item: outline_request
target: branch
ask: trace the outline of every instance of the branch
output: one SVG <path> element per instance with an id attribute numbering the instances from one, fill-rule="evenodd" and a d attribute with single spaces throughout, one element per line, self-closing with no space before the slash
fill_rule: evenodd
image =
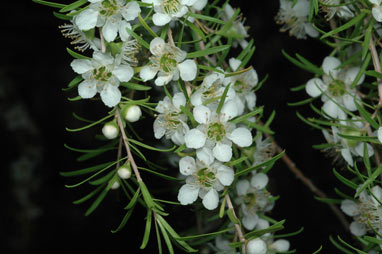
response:
<path id="1" fill-rule="evenodd" d="M 242 244 L 242 254 L 246 254 L 246 240 L 245 238 L 240 224 L 234 224 L 236 231 L 239 237 L 240 241 Z M 228 208 L 232 210 L 233 213 L 232 213 L 235 218 L 238 219 L 235 213 L 235 211 L 232 203 L 228 193 L 225 196 L 225 198 L 227 202 Z"/>

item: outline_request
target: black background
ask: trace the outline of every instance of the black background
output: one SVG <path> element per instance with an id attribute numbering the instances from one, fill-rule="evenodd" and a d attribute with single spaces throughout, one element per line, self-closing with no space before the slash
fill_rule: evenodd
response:
<path id="1" fill-rule="evenodd" d="M 125 204 L 121 195 L 116 192 L 111 193 L 97 211 L 88 217 L 83 216 L 89 204 L 73 205 L 72 201 L 85 195 L 90 188 L 68 189 L 63 185 L 75 183 L 76 179 L 68 179 L 58 175 L 61 170 L 73 170 L 79 167 L 75 160 L 75 154 L 63 148 L 64 142 L 79 147 L 91 147 L 93 136 L 99 129 L 81 134 L 66 133 L 65 126 L 77 127 L 81 124 L 73 121 L 72 112 L 79 112 L 91 119 L 96 119 L 107 111 L 96 102 L 70 102 L 65 99 L 76 95 L 75 91 L 65 93 L 60 90 L 75 76 L 69 65 L 72 59 L 65 51 L 70 42 L 61 36 L 58 27 L 62 22 L 53 17 L 51 8 L 34 4 L 30 0 L 3 2 L 0 8 L 4 19 L 1 23 L 0 98 L 1 159 L 0 198 L 1 202 L 0 219 L 0 238 L 3 242 L 0 246 L 0 253 L 38 253 L 49 251 L 56 253 L 118 253 L 156 253 L 155 237 L 152 235 L 152 250 L 138 251 L 142 235 L 144 211 L 138 208 L 125 229 L 121 233 L 113 234 L 109 231 L 116 228 L 123 215 L 122 208 Z M 344 189 L 331 173 L 332 166 L 329 159 L 320 152 L 312 149 L 312 145 L 324 142 L 321 133 L 302 123 L 294 114 L 297 109 L 305 115 L 311 114 L 308 107 L 290 108 L 286 103 L 308 98 L 304 92 L 292 93 L 289 88 L 305 83 L 312 76 L 289 63 L 281 54 L 281 48 L 292 54 L 298 52 L 318 65 L 330 50 L 314 39 L 298 40 L 280 32 L 273 19 L 278 10 L 278 1 L 256 1 L 256 6 L 250 1 L 232 1 L 232 6 L 241 7 L 257 49 L 251 61 L 261 79 L 268 73 L 270 78 L 257 94 L 259 105 L 264 105 L 267 116 L 274 109 L 277 113 L 272 128 L 276 133 L 275 138 L 306 176 L 330 196 L 335 197 L 333 188 L 339 186 Z M 301 235 L 290 238 L 292 248 L 297 248 L 297 253 L 312 253 L 322 245 L 325 253 L 337 252 L 329 242 L 328 236 L 340 234 L 347 240 L 348 236 L 328 206 L 313 199 L 313 194 L 279 161 L 270 173 L 270 191 L 275 195 L 281 195 L 271 215 L 276 220 L 287 219 L 285 232 L 292 232 L 304 226 L 305 230 Z M 138 124 L 139 130 L 149 137 L 152 131 L 150 123 L 149 128 Z M 176 213 L 174 220 L 184 220 L 184 216 Z"/>

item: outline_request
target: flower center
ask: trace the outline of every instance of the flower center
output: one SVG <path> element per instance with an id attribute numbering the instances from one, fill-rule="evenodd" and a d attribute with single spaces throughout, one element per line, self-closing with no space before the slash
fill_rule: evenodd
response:
<path id="1" fill-rule="evenodd" d="M 345 94 L 346 92 L 346 85 L 343 81 L 339 80 L 334 80 L 329 84 L 328 89 L 329 93 L 333 96 L 335 97 L 337 96 L 341 96 Z"/>
<path id="2" fill-rule="evenodd" d="M 216 122 L 218 123 L 213 123 L 208 126 L 207 136 L 211 139 L 215 139 L 217 141 L 221 141 L 224 137 L 226 133 L 225 128 L 225 127 L 222 123 Z"/>
<path id="3" fill-rule="evenodd" d="M 116 0 L 103 0 L 101 4 L 101 8 L 99 13 L 103 16 L 108 17 L 112 16 L 115 12 L 116 13 L 119 8 L 119 7 Z"/>
<path id="4" fill-rule="evenodd" d="M 176 129 L 179 125 L 181 123 L 178 118 L 179 118 L 179 113 L 172 112 L 164 115 L 164 121 L 165 119 L 167 129 Z"/>
<path id="5" fill-rule="evenodd" d="M 180 5 L 179 0 L 164 0 L 162 4 L 164 12 L 168 14 L 173 14 L 178 12 L 180 7 Z"/>
<path id="6" fill-rule="evenodd" d="M 216 180 L 215 173 L 208 168 L 202 168 L 197 172 L 196 176 L 195 176 L 198 182 L 202 185 L 203 185 L 208 188 L 212 187 Z"/>
<path id="7" fill-rule="evenodd" d="M 249 193 L 245 195 L 244 200 L 244 204 L 249 207 L 252 207 L 256 205 L 256 195 L 253 193 Z"/>
<path id="8" fill-rule="evenodd" d="M 93 70 L 93 78 L 99 81 L 107 81 L 112 77 L 112 73 L 108 71 L 107 71 L 105 66 L 103 66 L 101 67 Z"/>
<path id="9" fill-rule="evenodd" d="M 368 225 L 370 224 L 376 231 L 382 230 L 382 206 L 378 205 L 377 205 L 373 202 L 369 200 L 370 201 L 362 202 L 360 204 L 360 214 L 359 221 L 364 224 Z"/>
<path id="10" fill-rule="evenodd" d="M 176 68 L 177 64 L 177 62 L 175 58 L 175 55 L 171 53 L 166 53 L 162 55 L 160 59 L 160 68 L 165 72 L 171 72 Z"/>

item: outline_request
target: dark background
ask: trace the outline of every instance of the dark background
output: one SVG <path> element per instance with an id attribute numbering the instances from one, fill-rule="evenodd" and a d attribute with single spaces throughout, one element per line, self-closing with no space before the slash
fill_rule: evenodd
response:
<path id="1" fill-rule="evenodd" d="M 72 59 L 65 51 L 70 42 L 61 36 L 58 27 L 62 22 L 53 17 L 51 8 L 34 4 L 30 0 L 4 2 L 0 7 L 6 22 L 1 22 L 0 103 L 1 158 L 0 211 L 0 238 L 3 242 L 0 246 L 0 253 L 40 253 L 44 251 L 79 253 L 114 253 L 118 252 L 137 253 L 155 253 L 155 236 L 151 238 L 153 250 L 137 251 L 142 235 L 144 210 L 136 210 L 132 219 L 121 233 L 113 234 L 109 231 L 117 227 L 123 215 L 122 208 L 126 203 L 118 192 L 111 193 L 100 207 L 89 217 L 83 216 L 89 204 L 73 205 L 72 201 L 81 197 L 91 190 L 86 187 L 75 189 L 67 189 L 63 185 L 75 183 L 77 179 L 68 179 L 59 175 L 60 171 L 78 169 L 75 154 L 65 149 L 62 144 L 66 143 L 82 147 L 91 147 L 94 135 L 99 129 L 79 134 L 67 133 L 65 127 L 79 127 L 79 123 L 73 121 L 72 112 L 83 112 L 89 119 L 98 119 L 106 110 L 93 102 L 69 102 L 65 98 L 75 96 L 75 91 L 65 93 L 60 90 L 75 76 L 69 65 Z M 257 1 L 255 8 L 250 1 L 232 1 L 233 5 L 242 9 L 257 49 L 251 61 L 261 79 L 268 73 L 270 78 L 258 93 L 258 105 L 264 105 L 267 116 L 274 109 L 278 113 L 271 127 L 276 133 L 275 138 L 306 176 L 330 196 L 335 197 L 333 188 L 340 185 L 331 173 L 331 162 L 321 152 L 311 149 L 312 145 L 324 142 L 321 133 L 300 122 L 295 114 L 296 108 L 304 115 L 311 114 L 308 107 L 287 107 L 286 103 L 308 98 L 304 92 L 292 93 L 289 88 L 305 83 L 312 76 L 289 63 L 281 54 L 281 48 L 292 54 L 298 52 L 318 65 L 330 50 L 314 39 L 298 40 L 280 32 L 273 19 L 278 10 L 278 1 Z M 272 195 L 281 195 L 271 215 L 276 220 L 287 219 L 285 233 L 295 231 L 304 225 L 305 231 L 300 235 L 289 239 L 293 248 L 297 248 L 297 253 L 311 253 L 323 245 L 323 253 L 337 252 L 329 242 L 328 236 L 340 234 L 347 240 L 347 234 L 328 206 L 315 200 L 311 192 L 279 161 L 270 173 Z M 152 135 L 150 128 L 141 128 L 146 135 Z"/>

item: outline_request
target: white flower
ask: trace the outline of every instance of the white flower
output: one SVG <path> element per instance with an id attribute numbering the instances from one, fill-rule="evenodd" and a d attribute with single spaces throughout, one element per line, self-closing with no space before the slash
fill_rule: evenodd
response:
<path id="1" fill-rule="evenodd" d="M 100 40 L 97 38 L 92 38 L 94 39 L 90 38 L 95 36 L 89 35 L 88 35 L 84 32 L 80 30 L 76 24 L 72 21 L 71 20 L 71 24 L 65 24 L 59 27 L 63 36 L 72 40 L 71 44 L 76 45 L 75 48 L 76 49 L 82 52 L 89 48 L 93 49 L 94 50 L 99 50 L 99 49 L 101 45 Z"/>
<path id="2" fill-rule="evenodd" d="M 220 161 L 227 162 L 231 160 L 232 156 L 232 142 L 241 147 L 249 147 L 252 143 L 252 134 L 246 127 L 240 127 L 236 128 L 236 125 L 227 121 L 238 115 L 237 114 L 237 110 L 234 102 L 229 100 L 223 107 L 219 115 L 214 111 L 207 107 L 202 105 L 196 106 L 193 111 L 194 118 L 199 124 L 196 129 L 191 129 L 185 136 L 185 143 L 188 148 L 200 149 L 204 147 L 211 150 L 214 157 Z"/>
<path id="3" fill-rule="evenodd" d="M 324 73 L 322 79 L 318 78 L 314 78 L 309 80 L 306 85 L 306 92 L 312 97 L 317 97 L 321 95 L 321 98 L 324 103 L 322 110 L 332 118 L 346 119 L 346 113 L 342 110 L 340 105 L 350 111 L 358 110 L 353 100 L 358 99 L 355 88 L 351 88 L 352 83 L 360 70 L 360 67 L 352 67 L 346 70 L 337 68 L 341 65 L 340 60 L 334 57 L 329 56 L 324 59 L 322 66 Z M 364 80 L 365 75 L 362 75 L 356 85 L 360 85 Z"/>
<path id="4" fill-rule="evenodd" d="M 376 21 L 381 22 L 382 22 L 382 5 L 381 7 L 382 0 L 369 0 L 369 2 L 373 4 L 372 13 L 372 14 Z"/>
<path id="5" fill-rule="evenodd" d="M 117 137 L 119 133 L 119 128 L 117 124 L 113 121 L 110 121 L 103 126 L 102 131 L 103 135 L 108 139 L 113 139 Z"/>
<path id="6" fill-rule="evenodd" d="M 135 39 L 129 39 L 129 38 L 122 42 L 120 51 L 116 56 L 116 60 L 120 62 L 122 64 L 128 64 L 132 66 L 136 66 L 138 63 L 138 59 L 136 58 L 136 54 L 138 54 L 140 49 L 140 46 Z"/>
<path id="7" fill-rule="evenodd" d="M 137 105 L 129 105 L 124 108 L 122 112 L 124 119 L 129 122 L 135 122 L 139 120 L 142 115 L 142 112 L 139 106 Z"/>
<path id="8" fill-rule="evenodd" d="M 189 130 L 187 123 L 187 116 L 181 112 L 180 106 L 186 106 L 186 99 L 183 93 L 175 93 L 171 101 L 167 96 L 163 100 L 159 102 L 155 110 L 160 113 L 155 120 L 153 125 L 155 138 L 159 139 L 166 135 L 166 139 L 171 139 L 175 144 L 180 145 L 184 144 L 184 136 Z"/>
<path id="9" fill-rule="evenodd" d="M 324 4 L 328 5 L 332 5 L 330 7 L 328 6 L 324 6 L 322 7 L 325 12 L 327 12 L 326 18 L 329 20 L 331 19 L 336 15 L 341 18 L 345 19 L 349 19 L 353 17 L 354 17 L 354 13 L 351 10 L 347 5 L 340 5 L 340 0 L 324 0 Z"/>
<path id="10" fill-rule="evenodd" d="M 78 85 L 78 91 L 80 96 L 85 99 L 94 97 L 98 91 L 104 104 L 110 107 L 113 107 L 119 103 L 121 98 L 121 93 L 118 87 L 121 82 L 128 82 L 132 77 L 134 73 L 132 68 L 126 64 L 120 64 L 108 53 L 105 54 L 98 51 L 94 51 L 92 60 L 84 59 L 76 59 L 72 61 L 71 66 L 76 73 L 81 74 L 84 80 Z"/>
<path id="11" fill-rule="evenodd" d="M 238 114 L 240 115 L 244 113 L 245 103 L 249 110 L 253 111 L 256 104 L 256 94 L 251 90 L 257 85 L 258 81 L 258 76 L 255 70 L 251 67 L 249 70 L 243 73 L 226 78 L 225 77 L 224 84 L 226 85 L 230 84 L 230 85 L 234 90 L 236 95 L 235 100 L 236 104 L 238 108 Z M 239 71 L 238 67 L 240 66 L 241 62 L 240 60 L 233 58 L 229 59 L 230 68 L 234 71 Z"/>
<path id="12" fill-rule="evenodd" d="M 153 4 L 155 13 L 153 16 L 153 21 L 156 26 L 163 26 L 167 24 L 172 20 L 176 20 L 182 17 L 188 12 L 188 8 L 194 6 L 194 4 L 196 8 L 204 7 L 203 5 L 204 1 L 198 0 L 142 0 L 142 2 L 147 3 Z"/>
<path id="13" fill-rule="evenodd" d="M 262 163 L 270 159 L 274 153 L 274 146 L 271 141 L 270 138 L 267 138 L 263 139 L 263 135 L 258 135 L 255 141 L 256 145 L 254 154 L 253 155 L 254 161 L 254 165 L 257 165 Z"/>
<path id="14" fill-rule="evenodd" d="M 203 105 L 207 105 L 211 108 L 212 107 L 216 109 L 224 92 L 225 88 L 225 81 L 224 74 L 216 72 L 212 72 L 214 73 L 209 74 L 204 78 L 202 83 L 194 92 L 191 96 L 191 103 L 195 106 Z M 234 100 L 236 95 L 234 90 L 231 86 L 228 90 L 225 102 L 232 100 Z"/>
<path id="15" fill-rule="evenodd" d="M 178 198 L 179 202 L 183 205 L 193 204 L 199 195 L 203 200 L 202 202 L 205 208 L 212 210 L 218 207 L 219 199 L 218 191 L 220 191 L 226 186 L 230 186 L 234 179 L 234 172 L 232 168 L 228 167 L 217 161 L 207 164 L 188 156 L 181 158 L 179 164 L 180 174 L 187 176 L 186 183 L 179 189 Z"/>
<path id="16" fill-rule="evenodd" d="M 172 80 L 178 80 L 180 75 L 181 79 L 185 81 L 191 81 L 195 79 L 197 70 L 197 67 L 194 61 L 189 59 L 185 60 L 187 53 L 178 48 L 167 43 L 160 37 L 155 37 L 150 43 L 150 50 L 153 56 L 150 57 L 151 64 L 142 68 L 140 72 L 140 77 L 145 81 L 153 79 L 158 73 L 158 77 L 156 78 L 155 83 L 158 86 L 162 86 L 168 84 Z"/>
<path id="17" fill-rule="evenodd" d="M 129 36 L 125 28 L 131 28 L 130 24 L 126 21 L 131 21 L 135 19 L 141 11 L 139 5 L 136 1 L 128 2 L 126 5 L 126 0 L 89 0 L 91 3 L 88 8 L 83 11 L 74 17 L 74 21 L 80 30 L 86 31 L 92 29 L 96 27 L 102 27 L 102 32 L 105 40 L 109 42 L 114 41 L 119 32 L 120 37 L 122 41 L 126 40 Z"/>
<path id="18" fill-rule="evenodd" d="M 309 6 L 309 0 L 299 0 L 292 8 L 292 1 L 286 0 L 280 0 L 280 9 L 278 15 L 276 16 L 276 20 L 278 24 L 284 24 L 280 31 L 284 32 L 289 30 L 289 35 L 294 36 L 298 39 L 306 39 L 306 35 L 309 35 L 311 37 L 316 37 L 320 34 L 313 28 L 312 24 L 308 22 Z"/>
<path id="19" fill-rule="evenodd" d="M 124 165 L 119 168 L 118 168 L 117 172 L 118 176 L 122 179 L 129 179 L 131 175 L 132 171 L 130 167 L 126 165 Z"/>
<path id="20" fill-rule="evenodd" d="M 240 15 L 232 22 L 232 26 L 228 31 L 228 36 L 230 36 L 235 39 L 232 44 L 235 49 L 239 43 L 240 45 L 243 49 L 247 47 L 248 43 L 245 39 L 245 38 L 249 37 L 248 32 L 247 34 L 248 27 L 244 27 L 244 20 Z M 232 6 L 227 3 L 224 6 L 224 10 L 222 13 L 222 17 L 223 21 L 227 22 L 231 20 L 235 13 L 235 11 L 232 7 Z"/>
<path id="21" fill-rule="evenodd" d="M 259 221 L 261 224 L 261 219 L 258 217 L 257 212 L 266 212 L 271 210 L 274 206 L 274 202 L 271 195 L 265 188 L 268 182 L 268 176 L 262 173 L 256 173 L 252 176 L 251 181 L 244 179 L 237 182 L 236 186 L 237 196 L 234 201 L 239 205 L 242 212 L 243 217 L 242 222 L 244 227 L 249 230 L 253 230 L 256 226 L 257 228 Z"/>
<path id="22" fill-rule="evenodd" d="M 267 246 L 265 242 L 263 240 L 259 238 L 257 238 L 250 240 L 247 244 L 247 253 L 250 254 L 266 254 L 267 252 Z"/>

